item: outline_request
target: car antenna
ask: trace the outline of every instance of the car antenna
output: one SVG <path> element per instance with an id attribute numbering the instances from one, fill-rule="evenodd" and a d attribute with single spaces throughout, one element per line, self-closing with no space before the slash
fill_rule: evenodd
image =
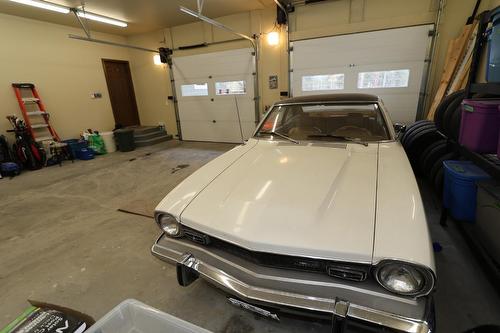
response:
<path id="1" fill-rule="evenodd" d="M 241 138 L 242 143 L 244 144 L 245 142 L 243 134 L 242 126 L 241 121 L 240 115 L 239 108 L 236 95 L 234 97 L 235 103 L 239 126 Z"/>

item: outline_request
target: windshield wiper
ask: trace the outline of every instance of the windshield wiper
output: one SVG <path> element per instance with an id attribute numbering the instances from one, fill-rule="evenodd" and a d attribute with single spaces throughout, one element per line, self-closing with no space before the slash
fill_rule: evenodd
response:
<path id="1" fill-rule="evenodd" d="M 298 141 L 283 134 L 275 131 L 266 131 L 264 132 L 258 132 L 258 134 L 264 134 L 275 135 L 281 138 L 289 141 L 296 144 L 299 144 L 299 141 Z"/>
<path id="2" fill-rule="evenodd" d="M 334 135 L 330 134 L 314 134 L 312 135 L 308 135 L 308 138 L 331 138 L 343 140 L 354 143 L 360 144 L 364 146 L 368 146 L 368 143 L 360 140 L 356 138 L 345 136 Z"/>

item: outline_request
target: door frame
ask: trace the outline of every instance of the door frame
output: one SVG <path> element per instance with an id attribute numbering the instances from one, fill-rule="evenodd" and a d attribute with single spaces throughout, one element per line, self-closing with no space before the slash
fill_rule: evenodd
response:
<path id="1" fill-rule="evenodd" d="M 132 108 L 135 113 L 137 120 L 137 125 L 141 125 L 139 114 L 133 81 L 131 73 L 130 65 L 129 61 L 123 60 L 111 59 L 105 58 L 101 58 L 101 60 L 103 67 L 104 74 L 108 91 L 108 94 L 110 101 L 115 122 L 116 125 L 117 121 L 116 122 L 118 112 L 113 104 L 111 96 L 111 92 L 109 84 L 110 80 L 107 73 L 106 68 L 106 63 L 112 63 L 125 64 L 127 68 L 128 79 L 130 83 L 131 87 L 131 97 L 134 103 L 133 102 Z"/>

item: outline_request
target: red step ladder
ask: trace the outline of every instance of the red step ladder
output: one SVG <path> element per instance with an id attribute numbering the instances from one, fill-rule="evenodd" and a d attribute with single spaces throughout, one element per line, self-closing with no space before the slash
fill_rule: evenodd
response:
<path id="1" fill-rule="evenodd" d="M 48 140 L 61 141 L 54 128 L 50 125 L 49 118 L 49 113 L 47 113 L 44 105 L 41 100 L 40 96 L 37 91 L 34 84 L 28 83 L 13 83 L 12 85 L 22 113 L 26 126 L 29 130 L 33 138 L 38 142 Z M 32 111 L 32 107 L 26 107 L 29 105 L 33 105 L 37 108 Z"/>

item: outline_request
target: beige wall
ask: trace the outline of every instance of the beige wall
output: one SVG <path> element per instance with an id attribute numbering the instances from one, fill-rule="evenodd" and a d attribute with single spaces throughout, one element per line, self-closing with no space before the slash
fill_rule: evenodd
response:
<path id="1" fill-rule="evenodd" d="M 81 131 L 87 128 L 102 130 L 111 130 L 115 125 L 101 62 L 101 58 L 129 60 L 128 49 L 68 39 L 67 34 L 83 34 L 81 30 L 65 26 L 0 14 L 0 99 L 1 103 L 0 114 L 0 133 L 10 128 L 5 116 L 12 114 L 22 116 L 11 86 L 12 82 L 28 82 L 35 83 L 48 111 L 51 115 L 51 123 L 62 138 L 70 138 L 77 137 Z M 95 34 L 94 37 L 125 43 L 125 38 L 103 34 Z M 89 97 L 92 92 L 102 92 L 103 98 L 94 100 Z"/>
<path id="2" fill-rule="evenodd" d="M 168 133 L 176 133 L 175 116 L 173 106 L 170 106 L 167 97 L 171 94 L 168 74 L 166 65 L 153 65 L 153 53 L 135 50 L 130 49 L 130 61 L 139 113 L 140 120 L 142 125 L 158 125 L 159 122 L 163 122 L 167 126 L 166 128 Z M 165 44 L 160 43 L 163 39 L 163 30 L 158 32 L 134 36 L 128 39 L 129 44 L 152 49 L 157 49 Z"/>

